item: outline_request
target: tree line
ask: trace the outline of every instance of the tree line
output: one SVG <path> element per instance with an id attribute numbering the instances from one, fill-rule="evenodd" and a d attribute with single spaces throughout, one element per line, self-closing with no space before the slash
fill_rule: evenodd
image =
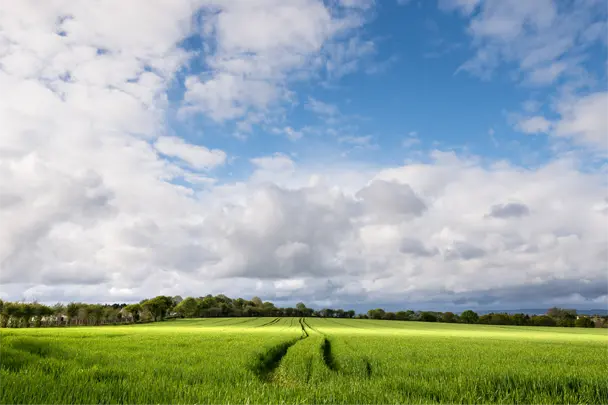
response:
<path id="1" fill-rule="evenodd" d="M 580 327 L 590 328 L 595 327 L 608 327 L 608 316 L 582 316 L 577 314 L 576 310 L 553 307 L 548 310 L 545 314 L 539 315 L 530 315 L 522 313 L 490 313 L 481 315 L 471 310 L 466 310 L 460 314 L 456 314 L 452 312 L 410 311 L 387 312 L 382 309 L 374 309 L 369 311 L 364 317 L 372 319 L 410 321 L 457 323 L 499 325 L 527 326 Z"/>
<path id="2" fill-rule="evenodd" d="M 417 311 L 412 310 L 392 312 L 379 308 L 370 310 L 363 314 L 357 314 L 352 310 L 325 308 L 318 310 L 306 307 L 304 303 L 299 303 L 294 307 L 277 307 L 271 302 L 263 301 L 258 297 L 254 297 L 250 300 L 239 298 L 233 299 L 222 294 L 200 297 L 162 296 L 146 299 L 134 304 L 92 304 L 73 302 L 66 305 L 60 303 L 50 306 L 35 302 L 5 302 L 0 299 L 0 327 L 37 327 L 91 325 L 112 325 L 161 321 L 170 318 L 246 317 L 308 317 L 364 319 L 479 324 L 529 326 L 596 327 L 608 327 L 608 316 L 578 316 L 575 310 L 556 308 L 549 309 L 546 314 L 530 316 L 526 314 L 492 313 L 480 315 L 470 309 L 458 314 L 451 312 Z"/>

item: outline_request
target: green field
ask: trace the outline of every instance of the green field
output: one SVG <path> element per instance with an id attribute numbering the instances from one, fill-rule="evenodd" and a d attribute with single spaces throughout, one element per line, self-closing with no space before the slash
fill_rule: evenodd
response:
<path id="1" fill-rule="evenodd" d="M 0 337 L 0 401 L 5 404 L 92 403 L 307 403 L 311 404 L 334 403 L 354 404 L 389 403 L 608 403 L 607 362 L 608 335 L 606 329 L 587 329 L 495 326 L 386 321 L 306 318 L 225 318 L 170 321 L 145 325 L 26 329 L 2 329 Z"/>

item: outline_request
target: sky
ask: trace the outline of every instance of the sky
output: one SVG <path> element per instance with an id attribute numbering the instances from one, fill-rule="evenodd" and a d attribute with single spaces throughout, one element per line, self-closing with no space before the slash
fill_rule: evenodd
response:
<path id="1" fill-rule="evenodd" d="M 7 300 L 133 302 L 155 295 L 258 297 L 286 306 L 301 301 L 313 307 L 447 309 L 549 307 L 604 308 L 608 306 L 608 112 L 607 3 L 603 0 L 139 0 L 43 1 L 26 0 L 0 3 L 0 297 Z"/>

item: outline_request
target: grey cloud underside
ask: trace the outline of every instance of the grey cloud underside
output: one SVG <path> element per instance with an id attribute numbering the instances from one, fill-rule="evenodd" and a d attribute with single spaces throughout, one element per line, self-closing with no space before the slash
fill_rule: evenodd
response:
<path id="1" fill-rule="evenodd" d="M 479 291 L 472 294 L 462 294 L 451 302 L 455 304 L 460 305 L 466 304 L 489 305 L 498 303 L 523 304 L 556 300 L 558 303 L 560 299 L 566 301 L 571 295 L 576 294 L 581 296 L 584 301 L 590 301 L 608 295 L 608 278 L 606 276 L 590 280 L 570 279 L 553 279 L 540 283 L 502 288 L 497 288 Z"/>
<path id="2" fill-rule="evenodd" d="M 525 204 L 517 203 L 508 203 L 506 204 L 500 204 L 492 206 L 489 215 L 490 217 L 499 218 L 522 217 L 530 214 L 529 209 Z"/>
<path id="3" fill-rule="evenodd" d="M 120 215 L 116 199 L 106 192 L 99 192 L 100 182 L 90 181 L 78 182 L 93 195 L 106 195 L 102 198 L 75 198 L 58 201 L 66 206 L 37 213 L 51 215 L 44 227 L 27 227 L 31 243 L 20 242 L 29 249 L 15 247 L 2 263 L 2 281 L 5 290 L 16 293 L 26 285 L 28 293 L 39 298 L 62 299 L 67 291 L 92 297 L 105 297 L 99 290 L 117 289 L 109 296 L 124 300 L 136 299 L 160 292 L 199 295 L 207 292 L 252 295 L 283 301 L 296 298 L 320 304 L 334 302 L 344 304 L 385 300 L 408 303 L 435 301 L 450 304 L 468 304 L 481 305 L 530 299 L 545 301 L 578 293 L 586 298 L 595 299 L 605 294 L 605 288 L 598 286 L 605 252 L 600 225 L 594 223 L 593 215 L 604 216 L 586 203 L 587 197 L 573 203 L 572 208 L 589 206 L 581 221 L 563 222 L 557 227 L 550 212 L 536 210 L 527 217 L 535 234 L 526 235 L 514 225 L 487 222 L 481 200 L 457 216 L 445 217 L 436 191 L 423 200 L 412 186 L 394 181 L 375 180 L 352 194 L 322 185 L 286 188 L 271 184 L 253 186 L 233 196 L 239 199 L 218 205 L 211 194 L 197 202 L 183 196 L 184 209 L 157 218 L 153 211 L 134 213 L 128 219 Z M 583 274 L 595 281 L 590 284 L 572 282 L 567 274 Z M 302 280 L 299 284 L 289 287 L 276 287 L 279 280 Z M 75 232 L 79 241 L 68 239 L 59 231 Z M 563 280 L 555 279 L 556 268 L 567 275 Z M 415 171 L 419 174 L 436 169 L 429 166 Z M 405 166 L 399 170 L 408 176 L 413 168 Z M 445 199 L 451 187 L 438 191 Z M 585 240 L 599 236 L 595 245 Z M 537 197 L 542 206 L 545 196 L 540 193 Z M 86 221 L 81 221 L 82 212 L 87 212 Z M 11 209 L 26 209 L 16 204 Z M 109 234 L 102 238 L 104 228 Z"/>

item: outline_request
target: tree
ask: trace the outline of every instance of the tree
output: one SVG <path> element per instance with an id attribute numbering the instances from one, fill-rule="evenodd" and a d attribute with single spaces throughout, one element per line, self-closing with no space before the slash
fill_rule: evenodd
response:
<path id="1" fill-rule="evenodd" d="M 49 307 L 48 306 L 37 303 L 33 303 L 32 306 L 32 311 L 34 316 L 35 322 L 35 327 L 41 327 L 42 323 L 42 319 L 49 316 L 53 314 L 53 310 Z"/>
<path id="2" fill-rule="evenodd" d="M 192 318 L 196 316 L 198 312 L 198 303 L 193 297 L 188 297 L 182 301 L 175 307 L 175 311 L 182 316 L 188 318 Z"/>
<path id="3" fill-rule="evenodd" d="M 470 324 L 477 323 L 479 319 L 479 315 L 475 312 L 471 310 L 466 310 L 460 315 L 460 319 L 464 322 Z"/>
<path id="4" fill-rule="evenodd" d="M 263 305 L 263 301 L 258 297 L 256 296 L 252 298 L 251 301 L 254 305 L 254 306 L 258 307 L 262 307 Z"/>
<path id="5" fill-rule="evenodd" d="M 437 322 L 437 317 L 434 313 L 424 311 L 426 312 L 421 312 L 420 317 L 420 321 L 425 322 Z"/>
<path id="6" fill-rule="evenodd" d="M 131 304 L 126 306 L 125 305 L 124 309 L 126 312 L 130 314 L 134 322 L 135 322 L 139 321 L 142 309 L 142 308 L 141 304 Z"/>
<path id="7" fill-rule="evenodd" d="M 325 308 L 319 311 L 319 315 L 322 317 L 330 317 L 330 318 L 334 317 L 335 312 L 333 309 L 327 308 Z"/>
<path id="8" fill-rule="evenodd" d="M 582 316 L 577 319 L 576 318 L 575 325 L 576 327 L 587 328 L 591 328 L 595 327 L 595 323 L 591 318 L 584 316 Z"/>
<path id="9" fill-rule="evenodd" d="M 490 324 L 497 325 L 509 325 L 512 323 L 511 318 L 507 313 L 492 313 L 490 317 Z"/>
<path id="10" fill-rule="evenodd" d="M 513 325 L 523 326 L 527 325 L 529 320 L 529 316 L 525 314 L 521 313 L 516 313 L 511 316 L 511 321 Z"/>
<path id="11" fill-rule="evenodd" d="M 382 319 L 387 320 L 395 320 L 396 318 L 396 317 L 395 313 L 391 312 L 385 312 L 385 313 L 382 318 Z"/>
<path id="12" fill-rule="evenodd" d="M 78 314 L 78 319 L 80 323 L 89 325 L 90 319 L 90 314 L 91 308 L 89 304 L 88 304 L 82 303 L 84 304 L 80 304 L 80 306 Z"/>
<path id="13" fill-rule="evenodd" d="M 27 328 L 29 328 L 31 320 L 34 315 L 34 306 L 33 304 L 25 303 L 21 303 L 20 305 L 20 309 L 23 321 L 23 325 Z"/>
<path id="14" fill-rule="evenodd" d="M 60 303 L 56 303 L 52 308 L 53 310 L 53 314 L 55 317 L 56 324 L 59 325 L 63 324 L 63 314 L 65 313 L 66 309 L 64 305 Z"/>
<path id="15" fill-rule="evenodd" d="M 551 317 L 547 315 L 541 315 L 539 316 L 534 316 L 530 319 L 532 324 L 536 326 L 556 326 L 557 322 Z"/>
<path id="16" fill-rule="evenodd" d="M 11 326 L 11 327 L 15 326 L 15 318 L 18 311 L 18 308 L 16 304 L 11 302 L 4 302 L 1 315 L 2 316 L 1 325 L 3 327 Z"/>
<path id="17" fill-rule="evenodd" d="M 9 320 L 8 310 L 10 303 L 11 302 L 4 303 L 1 299 L 0 302 L 0 328 L 6 328 L 8 325 L 8 318 Z"/>
<path id="18" fill-rule="evenodd" d="M 383 309 L 379 308 L 375 309 L 369 310 L 367 314 L 369 318 L 374 319 L 382 319 L 385 314 L 385 312 Z"/>
<path id="19" fill-rule="evenodd" d="M 443 313 L 441 317 L 442 322 L 450 323 L 454 323 L 457 322 L 457 316 L 452 312 L 448 312 L 450 311 Z"/>
<path id="20" fill-rule="evenodd" d="M 164 319 L 167 313 L 172 307 L 172 298 L 165 296 L 158 296 L 151 299 L 146 300 L 141 303 L 143 309 L 147 310 L 151 315 L 154 321 L 160 320 Z"/>
<path id="21" fill-rule="evenodd" d="M 103 307 L 102 316 L 102 320 L 103 324 L 116 323 L 118 312 L 119 310 L 114 308 L 113 306 L 105 306 L 106 307 Z"/>
<path id="22" fill-rule="evenodd" d="M 352 319 L 353 318 L 355 317 L 355 311 L 353 310 L 348 310 L 346 313 L 347 317 Z"/>
<path id="23" fill-rule="evenodd" d="M 67 324 L 71 324 L 73 320 L 77 318 L 80 308 L 80 304 L 72 302 L 70 303 L 69 303 L 66 309 L 67 315 Z"/>

